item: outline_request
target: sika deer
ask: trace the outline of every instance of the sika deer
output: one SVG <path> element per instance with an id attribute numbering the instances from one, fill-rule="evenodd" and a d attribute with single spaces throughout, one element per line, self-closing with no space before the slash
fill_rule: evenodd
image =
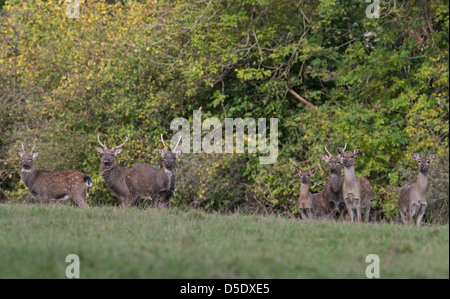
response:
<path id="1" fill-rule="evenodd" d="M 427 188 L 428 178 L 427 176 L 429 168 L 432 162 L 436 158 L 436 154 L 432 154 L 427 157 L 422 157 L 417 153 L 413 151 L 412 156 L 419 164 L 419 174 L 415 184 L 404 187 L 401 191 L 398 202 L 402 221 L 406 224 L 412 225 L 413 217 L 417 214 L 416 224 L 420 227 L 422 220 L 427 208 Z"/>
<path id="2" fill-rule="evenodd" d="M 134 199 L 138 196 L 146 198 L 151 198 L 155 206 L 165 208 L 170 206 L 170 199 L 174 194 L 175 190 L 176 172 L 176 159 L 180 157 L 182 152 L 176 150 L 181 139 L 181 137 L 172 151 L 168 150 L 164 142 L 162 134 L 161 135 L 161 139 L 164 146 L 164 150 L 158 148 L 158 152 L 164 159 L 163 167 L 159 169 L 149 165 L 143 164 L 136 164 L 133 168 L 127 175 L 125 179 L 127 185 Z"/>
<path id="3" fill-rule="evenodd" d="M 346 145 L 343 149 L 340 145 L 338 149 L 341 159 L 344 165 L 344 180 L 342 189 L 343 193 L 343 199 L 346 205 L 348 213 L 352 222 L 354 221 L 354 215 L 353 210 L 356 209 L 357 216 L 357 220 L 361 222 L 361 209 L 364 209 L 365 213 L 365 221 L 368 221 L 371 204 L 371 200 L 373 195 L 373 191 L 369 181 L 363 177 L 356 177 L 355 170 L 355 158 L 360 152 L 360 148 L 358 147 L 353 151 L 345 151 Z"/>
<path id="4" fill-rule="evenodd" d="M 322 160 L 328 164 L 330 173 L 329 178 L 323 189 L 322 194 L 325 200 L 327 208 L 327 214 L 329 215 L 338 213 L 342 219 L 345 209 L 345 204 L 343 198 L 342 190 L 343 180 L 341 174 L 341 161 L 340 156 L 333 156 L 325 146 L 325 150 L 328 154 L 328 156 L 324 154 L 320 154 Z"/>
<path id="5" fill-rule="evenodd" d="M 315 172 L 315 167 L 309 170 L 303 171 L 297 167 L 293 170 L 299 174 L 301 181 L 300 194 L 298 202 L 299 211 L 303 220 L 312 219 L 317 216 L 323 216 L 325 211 L 325 204 L 322 197 L 320 193 L 314 193 L 309 192 L 309 185 L 311 177 Z"/>
<path id="6" fill-rule="evenodd" d="M 18 150 L 17 154 L 22 160 L 22 180 L 28 188 L 32 196 L 38 200 L 40 204 L 48 204 L 50 200 L 67 200 L 71 198 L 75 201 L 78 206 L 86 209 L 88 206 L 85 199 L 92 184 L 91 178 L 87 175 L 77 170 L 57 171 L 34 170 L 34 161 L 38 156 L 40 152 L 34 152 L 35 145 L 30 152 L 26 152 L 22 142 L 22 151 Z"/>
<path id="7" fill-rule="evenodd" d="M 114 146 L 110 149 L 106 148 L 108 147 L 100 141 L 100 134 L 98 134 L 97 139 L 98 143 L 103 147 L 95 147 L 96 150 L 102 157 L 100 169 L 101 178 L 107 187 L 114 195 L 120 199 L 122 206 L 128 206 L 134 203 L 130 192 L 126 183 L 125 182 L 125 178 L 132 169 L 118 166 L 114 157 L 118 155 L 123 151 L 123 147 L 129 140 L 129 136 L 126 137 L 126 141 L 122 144 L 118 146 Z"/>

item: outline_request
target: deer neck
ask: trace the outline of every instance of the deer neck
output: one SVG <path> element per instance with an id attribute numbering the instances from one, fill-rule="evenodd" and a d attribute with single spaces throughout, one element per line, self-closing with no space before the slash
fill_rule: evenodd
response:
<path id="1" fill-rule="evenodd" d="M 116 162 L 115 162 L 110 165 L 106 165 L 103 163 L 101 163 L 100 172 L 102 178 L 106 185 L 107 185 L 112 181 L 118 170 L 118 166 Z"/>
<path id="2" fill-rule="evenodd" d="M 416 182 L 416 184 L 418 192 L 422 195 L 426 195 L 427 188 L 427 184 L 428 180 L 427 173 L 422 173 L 420 171 Z"/>
<path id="3" fill-rule="evenodd" d="M 330 187 L 331 191 L 336 192 L 340 191 L 342 186 L 342 182 L 341 171 L 339 170 L 340 171 L 332 172 L 330 173 L 330 177 L 329 179 L 330 183 Z"/>
<path id="4" fill-rule="evenodd" d="M 166 182 L 165 187 L 168 189 L 173 189 L 172 187 L 175 181 L 176 169 L 175 165 L 173 168 L 169 169 L 164 165 L 161 172 L 165 180 L 164 181 Z"/>
<path id="5" fill-rule="evenodd" d="M 350 166 L 352 167 L 344 167 L 344 181 L 348 186 L 352 186 L 357 183 L 356 177 L 355 170 L 354 166 Z"/>
<path id="6" fill-rule="evenodd" d="M 309 189 L 309 184 L 310 183 L 306 184 L 301 183 L 300 192 L 300 198 L 305 198 L 305 199 L 309 197 L 310 194 Z"/>
<path id="7" fill-rule="evenodd" d="M 23 182 L 24 182 L 26 186 L 31 186 L 32 182 L 34 181 L 35 175 L 35 170 L 33 166 L 32 168 L 28 169 L 22 168 L 21 173 Z"/>

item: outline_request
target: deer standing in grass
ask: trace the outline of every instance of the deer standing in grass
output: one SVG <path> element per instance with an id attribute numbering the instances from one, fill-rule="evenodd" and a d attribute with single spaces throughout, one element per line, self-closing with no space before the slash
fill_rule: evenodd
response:
<path id="1" fill-rule="evenodd" d="M 149 165 L 143 164 L 136 164 L 133 168 L 127 175 L 125 179 L 127 185 L 134 199 L 138 196 L 145 198 L 151 198 L 155 206 L 158 207 L 166 208 L 170 206 L 170 200 L 175 191 L 176 171 L 176 160 L 181 156 L 182 152 L 176 150 L 181 139 L 181 136 L 172 151 L 167 148 L 164 142 L 162 133 L 161 138 L 165 150 L 158 149 L 158 153 L 164 158 L 163 167 L 159 169 Z"/>
<path id="2" fill-rule="evenodd" d="M 73 199 L 79 207 L 85 208 L 89 207 L 85 200 L 92 183 L 91 178 L 87 175 L 77 170 L 57 171 L 52 171 L 38 170 L 34 169 L 34 161 L 38 156 L 40 152 L 34 152 L 35 144 L 30 152 L 26 152 L 22 142 L 22 150 L 18 150 L 17 154 L 22 160 L 22 167 L 21 172 L 23 181 L 28 188 L 32 196 L 39 201 L 40 204 L 47 204 L 52 200 L 64 200 Z"/>
<path id="3" fill-rule="evenodd" d="M 293 170 L 298 173 L 301 181 L 300 194 L 298 202 L 299 211 L 303 220 L 312 219 L 317 216 L 323 216 L 325 211 L 325 206 L 322 197 L 320 193 L 314 193 L 314 194 L 309 191 L 309 186 L 311 177 L 315 172 L 315 167 L 309 170 L 303 171 L 297 167 Z"/>
<path id="4" fill-rule="evenodd" d="M 413 151 L 412 155 L 415 160 L 418 161 L 419 167 L 419 175 L 415 184 L 404 187 L 401 191 L 398 202 L 402 221 L 406 224 L 413 225 L 413 218 L 417 213 L 416 225 L 420 227 L 422 220 L 427 208 L 427 188 L 428 178 L 427 176 L 430 165 L 436 157 L 436 155 L 432 154 L 427 157 L 422 157 L 417 153 Z"/>
<path id="5" fill-rule="evenodd" d="M 342 190 L 343 180 L 341 174 L 341 160 L 340 156 L 334 156 L 329 152 L 325 146 L 325 150 L 328 154 L 328 156 L 324 154 L 320 154 L 322 160 L 328 164 L 329 168 L 329 178 L 323 189 L 322 194 L 325 200 L 327 208 L 327 215 L 333 215 L 338 214 L 342 219 L 346 207 L 343 199 L 343 195 Z"/>
<path id="6" fill-rule="evenodd" d="M 357 221 L 361 222 L 362 214 L 362 209 L 364 209 L 364 214 L 365 221 L 368 221 L 371 205 L 371 200 L 373 195 L 373 191 L 369 181 L 363 177 L 356 177 L 355 170 L 355 158 L 360 152 L 360 148 L 358 147 L 352 151 L 345 151 L 346 145 L 343 149 L 340 145 L 338 149 L 344 168 L 344 180 L 342 188 L 343 195 L 343 199 L 346 205 L 348 213 L 352 222 L 354 221 L 354 211 L 356 208 Z"/>
<path id="7" fill-rule="evenodd" d="M 130 173 L 131 169 L 119 166 L 117 164 L 115 157 L 122 153 L 123 149 L 122 147 L 129 141 L 129 136 L 127 136 L 125 142 L 118 146 L 114 146 L 109 149 L 105 144 L 100 141 L 100 134 L 98 134 L 97 139 L 98 143 L 103 147 L 95 147 L 96 151 L 102 156 L 100 170 L 101 177 L 104 183 L 107 187 L 116 197 L 120 199 L 122 206 L 128 206 L 133 203 L 133 197 L 125 181 L 125 177 Z"/>

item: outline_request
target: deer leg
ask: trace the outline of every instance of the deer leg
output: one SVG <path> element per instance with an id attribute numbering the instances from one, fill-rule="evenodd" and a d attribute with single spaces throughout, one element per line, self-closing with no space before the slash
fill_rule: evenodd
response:
<path id="1" fill-rule="evenodd" d="M 313 219 L 313 215 L 312 210 L 310 207 L 308 210 L 307 208 L 307 213 L 308 219 Z"/>
<path id="2" fill-rule="evenodd" d="M 353 210 L 348 199 L 348 197 L 344 199 L 345 204 L 347 208 L 347 211 L 349 215 L 351 222 L 354 222 L 354 215 Z"/>
<path id="3" fill-rule="evenodd" d="M 85 190 L 80 191 L 82 192 L 77 192 L 77 193 L 73 195 L 73 199 L 77 205 L 81 208 L 87 208 L 89 207 L 85 200 Z"/>
<path id="4" fill-rule="evenodd" d="M 421 204 L 418 214 L 417 219 L 417 223 L 416 223 L 419 228 L 421 225 L 422 219 L 425 213 L 427 208 L 427 204 Z"/>
<path id="5" fill-rule="evenodd" d="M 400 210 L 400 214 L 402 222 L 406 225 L 408 224 L 408 220 L 406 215 Z"/>
<path id="6" fill-rule="evenodd" d="M 305 220 L 307 218 L 305 213 L 304 210 L 305 209 L 300 208 L 299 211 L 301 215 L 302 220 Z"/>
<path id="7" fill-rule="evenodd" d="M 357 221 L 360 222 L 362 221 L 362 218 L 361 203 L 359 198 L 357 201 L 356 199 L 356 207 L 357 217 Z"/>
<path id="8" fill-rule="evenodd" d="M 413 218 L 415 215 L 417 211 L 417 205 L 413 203 L 413 204 L 410 205 L 410 208 L 408 218 L 408 223 L 409 225 L 413 225 Z"/>
<path id="9" fill-rule="evenodd" d="M 370 208 L 370 203 L 369 206 L 365 208 L 364 215 L 364 221 L 367 222 L 369 221 L 369 217 L 371 206 Z"/>

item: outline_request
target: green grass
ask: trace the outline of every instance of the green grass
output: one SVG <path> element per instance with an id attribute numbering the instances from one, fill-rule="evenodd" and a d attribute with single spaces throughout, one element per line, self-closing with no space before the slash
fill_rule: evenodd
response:
<path id="1" fill-rule="evenodd" d="M 380 278 L 449 278 L 449 226 L 437 226 L 417 228 L 394 224 L 357 224 L 326 221 L 304 221 L 273 216 L 266 217 L 262 216 L 208 214 L 198 211 L 165 210 L 105 207 L 95 207 L 85 210 L 65 205 L 44 206 L 13 204 L 0 204 L 0 278 L 65 278 L 66 256 L 73 252 L 80 257 L 80 278 L 365 278 L 366 256 L 373 253 L 380 257 Z"/>

